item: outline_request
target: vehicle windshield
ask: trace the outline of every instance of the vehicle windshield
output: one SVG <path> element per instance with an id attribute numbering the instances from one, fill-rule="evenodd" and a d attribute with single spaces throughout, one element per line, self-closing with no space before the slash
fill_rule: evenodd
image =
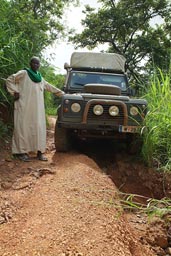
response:
<path id="1" fill-rule="evenodd" d="M 127 81 L 125 76 L 121 74 L 115 74 L 115 75 L 107 73 L 97 73 L 79 72 L 73 72 L 71 73 L 70 82 L 70 87 L 76 89 L 83 89 L 84 85 L 87 84 L 91 83 L 106 84 L 114 85 L 120 87 L 122 91 L 126 91 L 127 87 Z"/>

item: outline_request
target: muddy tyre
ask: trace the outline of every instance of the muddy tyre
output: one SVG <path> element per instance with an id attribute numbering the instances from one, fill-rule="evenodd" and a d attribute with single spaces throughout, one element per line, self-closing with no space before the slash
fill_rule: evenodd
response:
<path id="1" fill-rule="evenodd" d="M 56 121 L 55 132 L 55 143 L 56 151 L 61 152 L 66 152 L 70 150 L 71 146 L 71 139 L 69 135 L 69 131 L 67 129 L 63 128 L 59 128 L 57 123 Z"/>
<path id="2" fill-rule="evenodd" d="M 140 153 L 141 151 L 143 142 L 141 136 L 136 134 L 136 135 L 134 134 L 130 136 L 129 136 L 127 140 L 127 150 L 128 154 L 132 155 L 136 154 L 135 155 Z"/>

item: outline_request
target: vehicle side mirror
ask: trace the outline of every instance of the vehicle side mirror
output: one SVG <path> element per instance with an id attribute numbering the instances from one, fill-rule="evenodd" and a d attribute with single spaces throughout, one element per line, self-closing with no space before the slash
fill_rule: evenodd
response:
<path id="1" fill-rule="evenodd" d="M 70 65 L 68 63 L 64 63 L 64 69 L 66 69 L 66 70 L 70 68 Z"/>

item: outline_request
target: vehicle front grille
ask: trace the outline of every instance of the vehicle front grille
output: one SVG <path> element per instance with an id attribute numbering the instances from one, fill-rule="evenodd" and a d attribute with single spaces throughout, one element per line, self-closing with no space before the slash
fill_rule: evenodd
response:
<path id="1" fill-rule="evenodd" d="M 117 105 L 119 109 L 119 115 L 117 116 L 111 116 L 109 113 L 109 109 L 111 105 L 112 104 L 107 104 L 103 105 L 103 108 L 104 110 L 102 115 L 98 116 L 93 113 L 93 107 L 98 104 L 91 104 L 88 111 L 87 118 L 87 122 L 90 123 L 106 124 L 117 125 L 123 125 L 124 123 L 124 113 L 123 106 L 119 105 Z"/>

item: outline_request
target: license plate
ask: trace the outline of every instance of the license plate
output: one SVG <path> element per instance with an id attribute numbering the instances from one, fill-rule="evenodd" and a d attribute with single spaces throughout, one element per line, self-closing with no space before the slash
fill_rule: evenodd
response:
<path id="1" fill-rule="evenodd" d="M 119 128 L 119 132 L 126 133 L 137 133 L 138 131 L 138 127 L 132 126 L 121 126 L 120 124 Z"/>

